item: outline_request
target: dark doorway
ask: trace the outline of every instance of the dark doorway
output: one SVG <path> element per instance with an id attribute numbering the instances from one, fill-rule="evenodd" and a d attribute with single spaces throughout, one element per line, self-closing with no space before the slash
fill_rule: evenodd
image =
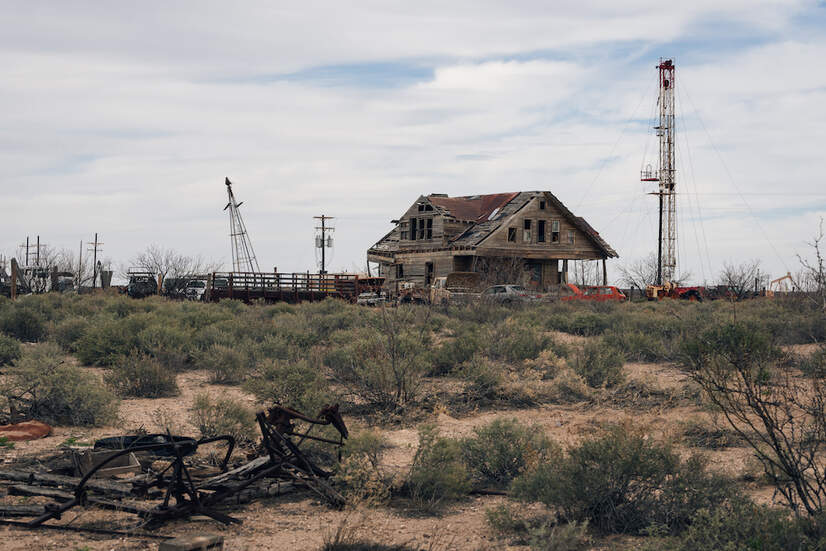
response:
<path id="1" fill-rule="evenodd" d="M 427 262 L 425 265 L 425 286 L 430 286 L 433 281 L 433 274 L 434 268 L 432 262 Z"/>

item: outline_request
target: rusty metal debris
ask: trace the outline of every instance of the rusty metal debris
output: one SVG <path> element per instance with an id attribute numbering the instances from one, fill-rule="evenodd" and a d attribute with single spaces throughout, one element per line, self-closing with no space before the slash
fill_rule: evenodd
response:
<path id="1" fill-rule="evenodd" d="M 172 520 L 203 514 L 224 524 L 241 523 L 238 519 L 224 512 L 228 507 L 266 496 L 280 495 L 300 488 L 308 488 L 331 505 L 337 507 L 344 505 L 344 499 L 327 480 L 334 474 L 317 464 L 305 448 L 310 440 L 329 446 L 339 454 L 349 433 L 337 405 L 324 407 L 316 418 L 285 407 L 276 405 L 256 415 L 261 435 L 259 454 L 242 462 L 234 459 L 235 439 L 228 435 L 198 440 L 164 434 L 109 438 L 98 441 L 95 447 L 97 453 L 103 453 L 81 477 L 15 470 L 0 471 L 0 484 L 4 485 L 10 495 L 40 496 L 53 500 L 45 505 L 0 505 L 0 517 L 35 517 L 25 522 L 0 520 L 1 523 L 30 528 L 62 526 L 47 522 L 60 519 L 64 513 L 76 507 L 95 507 L 128 513 L 142 519 L 142 526 L 150 530 Z M 102 479 L 97 476 L 128 456 L 150 459 L 149 466 L 139 475 L 124 479 Z M 198 448 L 214 442 L 223 442 L 227 449 L 216 469 L 206 470 L 194 460 Z M 338 438 L 334 439 L 311 433 L 318 426 L 331 426 L 338 432 Z M 306 429 L 298 430 L 296 421 L 308 424 Z"/>

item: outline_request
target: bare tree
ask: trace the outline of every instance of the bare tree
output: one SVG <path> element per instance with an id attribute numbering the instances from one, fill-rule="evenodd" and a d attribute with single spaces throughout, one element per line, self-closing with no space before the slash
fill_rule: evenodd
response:
<path id="1" fill-rule="evenodd" d="M 822 309 L 826 309 L 826 262 L 821 249 L 824 238 L 824 221 L 822 217 L 819 224 L 818 231 L 812 241 L 808 243 L 814 252 L 815 258 L 811 260 L 806 259 L 798 255 L 798 259 L 802 267 L 802 273 L 798 278 L 798 285 L 804 290 L 808 291 L 812 297 Z"/>
<path id="2" fill-rule="evenodd" d="M 512 257 L 496 257 L 492 258 L 480 257 L 474 257 L 474 263 L 471 270 L 481 273 L 481 282 L 483 286 L 488 286 L 502 284 L 521 284 L 525 283 L 528 275 L 524 258 Z"/>
<path id="3" fill-rule="evenodd" d="M 725 286 L 733 298 L 740 299 L 750 296 L 755 289 L 755 284 L 765 286 L 766 275 L 760 276 L 760 260 L 750 260 L 737 265 L 725 262 L 718 281 L 719 285 Z"/>
<path id="4" fill-rule="evenodd" d="M 622 284 L 630 288 L 636 288 L 642 291 L 649 285 L 656 284 L 658 266 L 656 253 L 651 252 L 648 256 L 637 260 L 629 265 L 619 267 L 621 277 L 620 280 Z"/>
<path id="5" fill-rule="evenodd" d="M 688 346 L 685 358 L 693 377 L 729 424 L 750 447 L 786 504 L 796 511 L 802 510 L 810 514 L 820 513 L 826 503 L 826 464 L 822 461 L 826 448 L 826 390 L 820 377 L 803 378 L 794 370 L 765 336 L 744 325 L 731 324 L 711 330 Z"/>
<path id="6" fill-rule="evenodd" d="M 191 256 L 184 255 L 172 249 L 165 248 L 156 244 L 152 244 L 130 260 L 131 267 L 135 268 L 161 276 L 163 280 L 185 280 L 197 275 L 207 274 L 219 270 L 221 265 L 214 261 L 204 259 L 201 255 Z"/>
<path id="7" fill-rule="evenodd" d="M 602 284 L 602 272 L 598 261 L 589 261 L 582 260 L 578 261 L 573 261 L 573 279 L 572 283 L 585 286 L 598 285 Z"/>

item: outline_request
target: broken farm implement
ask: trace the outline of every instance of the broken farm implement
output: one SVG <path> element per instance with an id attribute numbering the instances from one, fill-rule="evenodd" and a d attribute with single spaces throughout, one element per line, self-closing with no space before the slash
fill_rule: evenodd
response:
<path id="1" fill-rule="evenodd" d="M 112 452 L 81 477 L 13 470 L 0 471 L 0 484 L 5 485 L 9 495 L 36 496 L 52 500 L 44 505 L 22 505 L 0 504 L 0 517 L 34 517 L 24 522 L 0 519 L 0 523 L 31 528 L 43 527 L 61 529 L 66 525 L 46 523 L 60 520 L 63 514 L 75 508 L 95 507 L 135 515 L 141 521 L 129 531 L 92 528 L 90 532 L 139 535 L 134 529 L 150 530 L 170 521 L 201 514 L 227 525 L 242 522 L 226 512 L 228 508 L 262 497 L 281 495 L 302 488 L 307 488 L 334 507 L 344 506 L 344 499 L 327 480 L 333 473 L 317 464 L 306 448 L 309 441 L 322 443 L 337 451 L 338 460 L 348 432 L 337 406 L 326 406 L 315 419 L 278 404 L 256 416 L 261 431 L 260 454 L 245 462 L 232 461 L 235 439 L 228 435 L 202 439 L 158 435 L 123 438 L 123 449 L 111 450 L 118 439 L 112 438 L 97 442 Z M 119 480 L 102 479 L 95 476 L 128 453 L 151 458 L 151 467 L 137 476 Z M 222 441 L 227 449 L 217 466 L 219 472 L 205 472 L 197 466 L 194 457 L 199 447 Z M 338 432 L 338 440 L 310 434 L 316 426 L 331 425 Z M 297 431 L 295 420 L 307 424 L 306 430 Z M 77 530 L 77 525 L 66 529 Z"/>

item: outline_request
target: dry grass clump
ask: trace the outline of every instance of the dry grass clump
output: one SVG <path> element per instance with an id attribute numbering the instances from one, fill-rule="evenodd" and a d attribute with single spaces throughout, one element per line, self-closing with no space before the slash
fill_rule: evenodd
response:
<path id="1" fill-rule="evenodd" d="M 120 396 L 152 398 L 168 397 L 178 395 L 179 391 L 176 381 L 176 374 L 168 369 L 155 358 L 138 352 L 122 357 L 109 371 L 104 379 L 115 391 Z"/>

